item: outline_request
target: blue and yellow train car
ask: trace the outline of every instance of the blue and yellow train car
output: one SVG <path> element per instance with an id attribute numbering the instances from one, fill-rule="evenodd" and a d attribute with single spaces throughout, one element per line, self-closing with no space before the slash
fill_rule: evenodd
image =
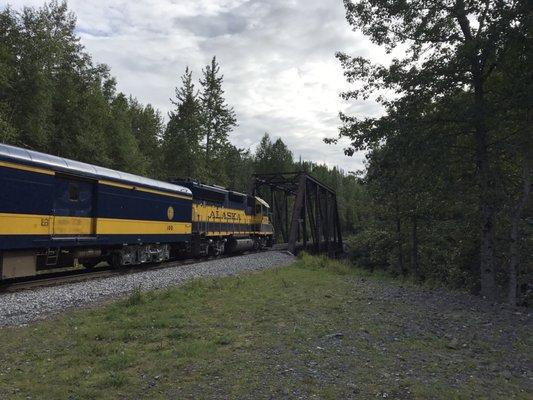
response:
<path id="1" fill-rule="evenodd" d="M 270 220 L 270 207 L 265 201 L 258 197 L 248 195 L 213 185 L 206 185 L 193 180 L 179 180 L 174 182 L 190 189 L 193 194 L 192 219 L 192 252 L 196 255 L 213 255 L 263 249 L 273 245 L 273 227 Z"/>
<path id="2" fill-rule="evenodd" d="M 50 155 L 6 145 L 0 143 L 0 267 L 2 279 L 35 275 L 40 269 L 48 269 L 78 262 L 90 266 L 104 260 L 114 265 L 138 264 L 145 262 L 164 261 L 170 257 L 171 252 L 189 249 L 192 231 L 192 194 L 189 189 L 179 185 L 154 180 Z"/>

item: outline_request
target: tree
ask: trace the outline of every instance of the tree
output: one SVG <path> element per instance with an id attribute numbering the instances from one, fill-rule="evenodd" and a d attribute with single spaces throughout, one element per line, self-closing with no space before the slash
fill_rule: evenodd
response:
<path id="1" fill-rule="evenodd" d="M 160 170 L 162 161 L 161 158 L 161 144 L 163 133 L 163 121 L 160 113 L 149 104 L 144 106 L 135 99 L 130 96 L 129 102 L 130 116 L 132 123 L 132 131 L 138 143 L 139 149 L 146 161 L 148 174 L 153 177 L 161 177 Z"/>
<path id="2" fill-rule="evenodd" d="M 269 134 L 265 133 L 256 149 L 255 156 L 254 155 L 255 165 L 254 169 L 256 173 L 264 173 L 273 172 L 272 168 L 273 168 L 271 161 L 272 146 L 272 142 Z"/>
<path id="3" fill-rule="evenodd" d="M 116 81 L 110 76 L 108 67 L 101 64 L 94 64 L 75 34 L 76 18 L 67 8 L 66 2 L 53 1 L 38 9 L 26 7 L 18 13 L 8 7 L 0 12 L 0 140 L 17 145 L 62 156 L 128 171 L 158 175 L 153 161 L 157 158 L 158 137 L 162 128 L 159 114 L 149 106 L 145 107 L 115 91 Z"/>
<path id="4" fill-rule="evenodd" d="M 253 172 L 253 158 L 249 150 L 241 149 L 231 144 L 225 147 L 223 156 L 225 161 L 226 168 L 225 175 L 228 178 L 226 183 L 229 188 L 233 190 L 237 190 L 246 193 L 248 190 L 248 186 L 250 182 L 251 173 Z"/>
<path id="5" fill-rule="evenodd" d="M 111 167 L 118 170 L 126 171 L 138 174 L 146 174 L 147 165 L 146 160 L 140 152 L 138 144 L 132 129 L 128 99 L 123 93 L 118 93 L 111 103 L 111 118 L 107 121 L 107 125 L 105 131 L 107 136 L 108 148 L 112 164 Z"/>
<path id="6" fill-rule="evenodd" d="M 526 218 L 532 183 L 533 165 L 533 130 L 532 126 L 533 88 L 533 49 L 531 45 L 531 31 L 533 24 L 533 14 L 529 2 L 520 2 L 523 12 L 519 13 L 521 20 L 515 32 L 514 39 L 507 51 L 506 56 L 502 61 L 501 67 L 496 70 L 489 82 L 489 100 L 497 106 L 495 114 L 498 116 L 490 121 L 500 132 L 500 136 L 493 142 L 498 145 L 499 165 L 506 177 L 504 184 L 509 222 L 508 287 L 507 299 L 510 305 L 516 305 L 522 295 L 517 289 L 529 280 L 526 262 L 532 250 L 523 245 L 527 243 L 527 227 Z"/>
<path id="7" fill-rule="evenodd" d="M 200 82 L 202 88 L 200 96 L 203 134 L 205 138 L 205 151 L 206 167 L 208 171 L 214 171 L 218 165 L 210 165 L 214 160 L 216 164 L 220 164 L 220 155 L 228 142 L 228 135 L 236 125 L 236 116 L 233 108 L 229 106 L 224 98 L 224 90 L 222 89 L 223 77 L 220 73 L 220 68 L 214 56 L 211 63 L 202 70 L 203 76 Z"/>
<path id="8" fill-rule="evenodd" d="M 16 59 L 13 50 L 14 43 L 17 39 L 18 33 L 16 18 L 12 10 L 8 8 L 0 13 L 0 36 L 2 40 L 0 40 L 0 141 L 14 144 L 18 143 L 18 132 L 12 125 L 12 118 L 9 105 L 9 101 L 11 97 L 12 84 L 16 73 Z"/>
<path id="9" fill-rule="evenodd" d="M 389 52 L 400 44 L 407 47 L 405 58 L 393 59 L 389 66 L 377 65 L 362 57 L 351 57 L 342 53 L 337 53 L 349 82 L 362 82 L 361 88 L 343 93 L 344 99 L 367 98 L 376 91 L 387 90 L 394 91 L 399 99 L 388 100 L 381 96 L 377 99 L 387 108 L 393 108 L 396 102 L 408 99 L 429 104 L 447 96 L 456 96 L 459 91 L 463 91 L 461 97 L 466 111 L 463 115 L 462 130 L 458 133 L 474 151 L 478 197 L 477 203 L 480 215 L 480 278 L 482 295 L 490 299 L 496 299 L 494 240 L 496 205 L 495 193 L 494 156 L 489 145 L 494 134 L 489 128 L 490 111 L 487 101 L 487 86 L 492 76 L 502 62 L 519 29 L 522 10 L 517 2 L 508 2 L 501 0 L 479 2 L 459 0 L 434 1 L 412 0 L 401 2 L 391 2 L 384 0 L 364 0 L 358 1 L 344 0 L 347 20 L 355 29 L 359 29 L 375 43 L 384 46 Z M 350 137 L 353 146 L 347 150 L 348 154 L 363 149 L 383 139 L 374 128 L 379 118 L 365 118 L 361 120 L 347 115 L 340 115 L 343 122 L 340 135 Z"/>
<path id="10" fill-rule="evenodd" d="M 280 137 L 273 143 L 269 134 L 265 132 L 256 150 L 255 157 L 255 171 L 259 173 L 286 172 L 291 172 L 294 168 L 293 154 Z"/>
<path id="11" fill-rule="evenodd" d="M 163 139 L 163 149 L 165 169 L 168 177 L 189 177 L 200 179 L 204 178 L 203 161 L 203 155 L 201 147 L 202 131 L 202 111 L 197 93 L 192 82 L 192 73 L 187 66 L 184 74 L 181 78 L 182 86 L 175 89 L 175 99 L 170 101 L 177 108 L 169 114 L 169 121 L 166 128 Z"/>

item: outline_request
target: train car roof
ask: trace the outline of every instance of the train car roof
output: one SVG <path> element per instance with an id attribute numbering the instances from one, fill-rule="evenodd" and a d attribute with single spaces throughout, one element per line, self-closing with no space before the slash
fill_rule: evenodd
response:
<path id="1" fill-rule="evenodd" d="M 209 185 L 201 183 L 197 181 L 187 179 L 187 180 L 178 179 L 173 181 L 174 182 L 179 185 L 182 185 L 192 190 L 197 188 L 215 192 L 222 194 L 225 194 L 229 192 L 225 189 L 219 186 Z"/>
<path id="2" fill-rule="evenodd" d="M 266 201 L 259 197 L 255 196 L 250 196 L 246 194 L 224 188 L 216 185 L 212 185 L 204 184 L 198 181 L 191 179 L 178 179 L 174 181 L 178 184 L 186 186 L 192 190 L 197 189 L 201 189 L 210 191 L 222 194 L 231 194 L 239 196 L 246 198 L 252 197 L 265 207 L 270 208 L 270 205 Z"/>
<path id="3" fill-rule="evenodd" d="M 102 179 L 107 179 L 118 182 L 123 182 L 136 185 L 140 185 L 190 196 L 193 194 L 188 188 L 178 185 L 110 169 L 77 161 L 17 147 L 0 143 L 0 159 L 14 160 L 28 164 L 43 167 L 47 167 L 55 171 L 63 172 L 84 177 Z"/>
<path id="4" fill-rule="evenodd" d="M 193 189 L 197 188 L 206 190 L 222 194 L 230 194 L 240 196 L 244 198 L 248 197 L 247 194 L 228 189 L 217 185 L 213 185 L 205 184 L 195 180 L 191 179 L 178 179 L 173 181 L 180 185 Z"/>

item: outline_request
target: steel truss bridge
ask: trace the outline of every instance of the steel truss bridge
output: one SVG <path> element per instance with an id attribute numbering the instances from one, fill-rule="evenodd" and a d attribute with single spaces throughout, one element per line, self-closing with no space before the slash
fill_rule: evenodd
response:
<path id="1" fill-rule="evenodd" d="M 298 172 L 253 174 L 250 183 L 249 194 L 261 196 L 266 199 L 270 199 L 270 203 L 273 215 L 273 223 L 275 231 L 281 236 L 283 242 L 288 243 L 288 250 L 294 254 L 302 249 L 314 253 L 326 253 L 332 257 L 340 257 L 343 253 L 343 243 L 336 194 L 334 190 L 305 172 Z"/>

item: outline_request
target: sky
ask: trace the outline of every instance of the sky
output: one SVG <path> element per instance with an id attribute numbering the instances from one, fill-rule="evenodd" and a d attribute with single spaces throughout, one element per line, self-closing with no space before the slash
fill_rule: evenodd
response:
<path id="1" fill-rule="evenodd" d="M 187 65 L 192 69 L 196 80 L 200 77 L 202 68 L 216 55 L 224 77 L 224 88 L 227 102 L 234 107 L 239 125 L 230 136 L 230 142 L 239 147 L 254 150 L 265 131 L 274 138 L 281 137 L 293 152 L 294 157 L 340 167 L 347 172 L 363 169 L 364 154 L 358 153 L 351 157 L 344 156 L 343 149 L 347 142 L 332 145 L 324 144 L 323 137 L 337 137 L 340 111 L 359 117 L 377 115 L 381 109 L 371 101 L 345 102 L 338 95 L 348 87 L 339 63 L 334 56 L 336 51 L 379 59 L 383 53 L 358 32 L 353 32 L 346 21 L 342 0 L 70 0 L 67 5 L 77 16 L 77 31 L 82 43 L 95 62 L 108 64 L 118 83 L 118 90 L 132 95 L 145 104 L 150 103 L 166 116 L 172 107 L 170 100 Z M 7 0 L 16 10 L 26 6 L 41 6 L 44 1 L 24 0 Z"/>

